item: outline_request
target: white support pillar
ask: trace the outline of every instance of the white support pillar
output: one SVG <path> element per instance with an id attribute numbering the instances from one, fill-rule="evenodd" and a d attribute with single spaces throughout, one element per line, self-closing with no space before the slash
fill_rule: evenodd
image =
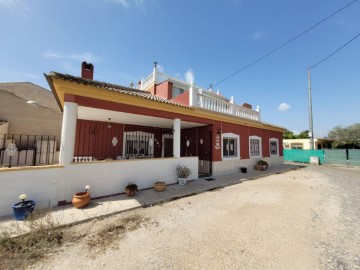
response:
<path id="1" fill-rule="evenodd" d="M 179 158 L 180 158 L 180 149 L 181 131 L 181 120 L 179 119 L 174 119 L 173 128 L 174 132 L 173 133 L 173 153 L 174 157 Z"/>
<path id="2" fill-rule="evenodd" d="M 189 91 L 189 106 L 194 106 L 195 102 L 194 103 L 195 95 L 192 81 L 190 84 Z"/>
<path id="3" fill-rule="evenodd" d="M 78 104 L 71 102 L 64 102 L 64 108 L 62 125 L 61 140 L 61 144 L 59 162 L 64 165 L 72 162 L 73 160 L 75 144 L 76 124 L 77 120 Z"/>

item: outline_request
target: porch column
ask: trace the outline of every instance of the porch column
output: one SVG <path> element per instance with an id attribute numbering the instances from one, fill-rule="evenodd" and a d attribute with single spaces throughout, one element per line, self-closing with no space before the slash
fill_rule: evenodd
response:
<path id="1" fill-rule="evenodd" d="M 173 153 L 174 157 L 179 158 L 180 158 L 180 149 L 181 131 L 181 120 L 179 119 L 174 119 L 173 127 L 174 131 L 173 136 Z"/>
<path id="2" fill-rule="evenodd" d="M 60 155 L 59 160 L 60 164 L 67 164 L 73 161 L 75 142 L 76 127 L 78 107 L 78 103 L 68 102 L 64 102 L 64 108 L 62 124 L 61 140 Z"/>

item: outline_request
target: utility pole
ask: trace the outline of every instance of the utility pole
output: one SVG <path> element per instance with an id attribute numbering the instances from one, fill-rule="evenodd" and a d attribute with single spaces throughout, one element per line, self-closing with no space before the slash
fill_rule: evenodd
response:
<path id="1" fill-rule="evenodd" d="M 314 144 L 313 127 L 313 121 L 312 106 L 312 102 L 311 83 L 311 68 L 312 67 L 308 66 L 307 74 L 308 78 L 308 106 L 309 122 L 310 148 L 312 151 L 314 148 Z"/>

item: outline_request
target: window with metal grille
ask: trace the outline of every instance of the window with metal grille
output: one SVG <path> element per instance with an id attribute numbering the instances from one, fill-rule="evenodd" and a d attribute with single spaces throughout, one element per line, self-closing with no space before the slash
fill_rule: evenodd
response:
<path id="1" fill-rule="evenodd" d="M 250 156 L 261 156 L 261 149 L 260 151 L 261 144 L 260 139 L 255 138 L 251 138 L 253 139 L 250 139 Z"/>
<path id="2" fill-rule="evenodd" d="M 233 138 L 223 138 L 223 157 L 236 157 L 237 155 L 237 139 Z"/>
<path id="3" fill-rule="evenodd" d="M 278 155 L 278 140 L 276 139 L 270 139 L 270 155 Z"/>

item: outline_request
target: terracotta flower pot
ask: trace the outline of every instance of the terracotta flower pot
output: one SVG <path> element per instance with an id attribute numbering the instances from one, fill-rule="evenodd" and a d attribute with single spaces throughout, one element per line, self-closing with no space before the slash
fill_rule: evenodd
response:
<path id="1" fill-rule="evenodd" d="M 89 192 L 77 192 L 79 193 L 75 193 L 72 200 L 72 204 L 77 208 L 82 208 L 88 205 L 90 201 L 91 197 Z"/>
<path id="2" fill-rule="evenodd" d="M 160 182 L 155 182 L 154 186 L 154 190 L 158 192 L 161 192 L 165 190 L 166 189 L 166 185 L 165 182 L 159 181 Z"/>

